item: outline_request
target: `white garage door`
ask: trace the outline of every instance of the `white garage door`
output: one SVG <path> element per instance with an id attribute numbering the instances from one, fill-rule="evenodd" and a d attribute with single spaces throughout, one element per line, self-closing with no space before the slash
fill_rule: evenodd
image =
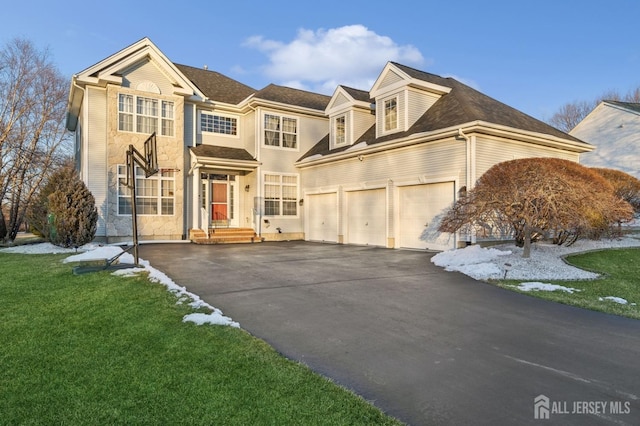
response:
<path id="1" fill-rule="evenodd" d="M 399 187 L 399 209 L 400 213 L 399 234 L 399 246 L 406 248 L 441 250 L 446 250 L 454 248 L 454 237 L 450 234 L 441 234 L 437 231 L 437 227 L 434 218 L 441 213 L 454 202 L 454 182 L 448 182 L 439 183 Z"/>
<path id="2" fill-rule="evenodd" d="M 338 229 L 337 228 L 337 193 L 327 193 L 325 194 L 315 194 L 307 197 L 309 205 L 308 215 L 309 231 L 308 240 L 316 241 L 337 242 Z"/>
<path id="3" fill-rule="evenodd" d="M 370 190 L 347 192 L 347 242 L 351 244 L 360 244 L 382 246 L 386 246 L 386 214 L 385 189 Z"/>

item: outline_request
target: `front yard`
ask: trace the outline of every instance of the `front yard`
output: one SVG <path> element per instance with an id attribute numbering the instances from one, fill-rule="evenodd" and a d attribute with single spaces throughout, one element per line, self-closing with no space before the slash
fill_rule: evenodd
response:
<path id="1" fill-rule="evenodd" d="M 60 261 L 68 255 L 33 255 L 0 253 L 0 334 L 4 338 L 0 350 L 0 415 L 2 424 L 224 424 L 228 425 L 291 424 L 399 424 L 353 393 L 312 372 L 304 366 L 283 358 L 268 345 L 238 328 L 184 323 L 182 318 L 194 310 L 186 304 L 178 304 L 175 296 L 159 284 L 152 284 L 145 276 L 120 277 L 104 272 L 72 276 L 70 265 Z"/>

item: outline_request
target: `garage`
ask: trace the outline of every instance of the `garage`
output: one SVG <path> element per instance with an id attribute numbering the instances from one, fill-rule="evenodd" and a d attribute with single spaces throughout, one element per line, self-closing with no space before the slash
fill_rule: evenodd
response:
<path id="1" fill-rule="evenodd" d="M 386 246 L 386 214 L 387 206 L 385 198 L 386 193 L 386 189 L 381 189 L 354 191 L 346 193 L 347 209 L 347 242 L 351 244 L 356 244 L 382 246 Z"/>
<path id="2" fill-rule="evenodd" d="M 399 187 L 399 201 L 398 205 L 399 211 L 399 246 L 405 248 L 439 250 L 446 250 L 454 248 L 455 238 L 449 234 L 438 234 L 433 227 L 429 227 L 435 217 L 452 204 L 454 200 L 455 189 L 454 182 L 437 183 L 406 186 Z"/>
<path id="3" fill-rule="evenodd" d="M 337 200 L 337 195 L 334 191 L 333 193 L 315 194 L 307 196 L 308 206 L 308 240 L 314 241 L 331 242 L 337 242 L 338 235 L 337 220 L 338 215 Z"/>

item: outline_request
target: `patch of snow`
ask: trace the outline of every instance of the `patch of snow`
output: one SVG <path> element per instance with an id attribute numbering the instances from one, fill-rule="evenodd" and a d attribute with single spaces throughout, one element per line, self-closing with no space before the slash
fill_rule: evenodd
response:
<path id="1" fill-rule="evenodd" d="M 524 282 L 515 287 L 518 289 L 525 292 L 534 291 L 562 291 L 570 293 L 582 291 L 578 289 L 548 283 L 536 282 Z"/>
<path id="2" fill-rule="evenodd" d="M 183 322 L 192 322 L 198 325 L 208 324 L 217 325 L 228 325 L 234 327 L 239 327 L 238 323 L 231 320 L 230 318 L 223 315 L 219 312 L 213 312 L 209 314 L 199 313 L 194 313 L 183 316 Z"/>
<path id="3" fill-rule="evenodd" d="M 19 245 L 11 247 L 0 249 L 1 252 L 8 253 L 31 254 L 55 254 L 74 253 L 77 251 L 73 248 L 65 248 L 54 245 L 50 243 L 38 243 L 36 244 L 31 244 Z"/>
<path id="4" fill-rule="evenodd" d="M 100 246 L 95 248 L 63 259 L 63 263 L 102 260 L 109 259 L 116 256 L 123 251 L 121 247 L 115 246 Z M 119 258 L 122 263 L 133 263 L 133 259 L 131 262 L 123 262 L 122 259 L 123 255 Z"/>
<path id="5" fill-rule="evenodd" d="M 628 302 L 626 299 L 614 296 L 608 296 L 604 297 L 599 297 L 599 301 L 603 301 L 607 300 L 612 301 L 616 303 L 625 305 L 629 303 Z"/>
<path id="6" fill-rule="evenodd" d="M 598 278 L 599 274 L 583 270 L 567 264 L 563 261 L 563 257 L 575 253 L 611 248 L 640 247 L 640 236 L 636 234 L 617 239 L 589 240 L 580 240 L 568 247 L 541 242 L 532 244 L 530 258 L 522 258 L 523 249 L 516 247 L 513 243 L 484 248 L 474 245 L 461 249 L 451 250 L 439 253 L 432 257 L 431 261 L 438 266 L 444 267 L 448 271 L 458 271 L 478 280 L 503 279 L 506 275 L 506 279 L 527 280 L 578 280 Z"/>

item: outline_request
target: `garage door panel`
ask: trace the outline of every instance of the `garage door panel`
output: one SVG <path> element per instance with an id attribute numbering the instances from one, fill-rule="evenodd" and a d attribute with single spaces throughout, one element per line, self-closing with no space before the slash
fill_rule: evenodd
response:
<path id="1" fill-rule="evenodd" d="M 307 199 L 309 206 L 309 216 L 308 220 L 309 226 L 309 234 L 308 239 L 312 241 L 337 242 L 338 229 L 337 228 L 337 193 L 327 193 L 325 194 L 316 194 L 308 196 Z"/>
<path id="2" fill-rule="evenodd" d="M 447 250 L 454 247 L 454 237 L 450 234 L 437 232 L 437 224 L 433 221 L 448 208 L 454 202 L 454 182 L 444 182 L 439 183 L 399 187 L 399 208 L 400 212 L 399 235 L 399 247 L 420 249 Z"/>
<path id="3" fill-rule="evenodd" d="M 347 193 L 347 242 L 353 244 L 375 245 L 380 246 L 386 246 L 386 203 L 385 199 L 386 189 L 355 191 Z"/>

